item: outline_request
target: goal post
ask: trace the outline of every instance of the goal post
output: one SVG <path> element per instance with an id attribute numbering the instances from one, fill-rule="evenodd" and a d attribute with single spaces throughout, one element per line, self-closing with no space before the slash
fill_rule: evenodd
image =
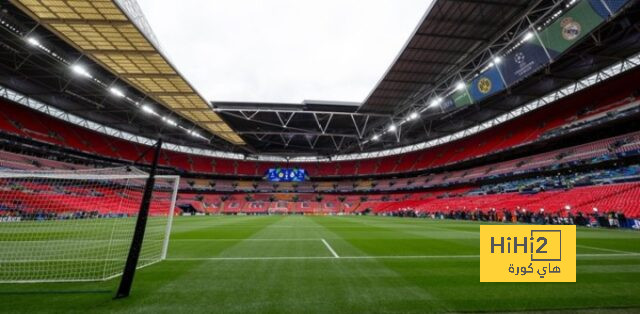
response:
<path id="1" fill-rule="evenodd" d="M 129 252 L 145 187 L 149 174 L 132 167 L 119 167 L 115 168 L 45 171 L 0 169 L 0 283 L 97 281 L 107 280 L 121 275 Z M 154 264 L 166 258 L 180 176 L 155 176 L 144 238 L 140 252 L 137 268 Z"/>

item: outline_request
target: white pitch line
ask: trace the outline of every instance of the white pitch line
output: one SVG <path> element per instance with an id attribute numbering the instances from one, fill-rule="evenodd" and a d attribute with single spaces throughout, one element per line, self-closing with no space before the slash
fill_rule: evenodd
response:
<path id="1" fill-rule="evenodd" d="M 595 253 L 596 254 L 577 254 L 577 257 L 616 257 L 635 256 L 640 256 L 640 253 L 634 253 L 628 252 L 630 253 L 616 253 L 606 254 L 608 253 L 603 254 L 599 254 Z"/>
<path id="2" fill-rule="evenodd" d="M 335 257 L 329 256 L 275 256 L 271 257 L 267 256 L 265 257 L 223 257 L 185 258 L 167 258 L 166 261 L 249 261 L 272 260 L 314 260 L 335 259 Z"/>
<path id="3" fill-rule="evenodd" d="M 171 239 L 170 241 L 184 242 L 195 241 L 207 241 L 230 242 L 254 241 L 259 242 L 276 242 L 280 241 L 284 242 L 307 241 L 317 241 L 321 239 L 315 238 L 301 238 L 297 239 L 293 238 L 269 238 L 271 239 L 263 238 L 244 238 L 246 239 L 238 238 L 209 238 L 211 239 L 203 238 L 196 238 L 194 239 Z"/>
<path id="4" fill-rule="evenodd" d="M 340 257 L 334 250 L 326 241 L 325 239 L 321 239 L 321 240 L 334 257 L 335 258 L 340 258 Z"/>
<path id="5" fill-rule="evenodd" d="M 583 245 L 577 245 L 577 247 L 579 247 L 597 250 L 601 251 L 618 253 L 629 254 L 635 254 L 635 252 L 624 251 L 620 250 L 611 249 L 596 247 L 589 246 Z"/>
<path id="6" fill-rule="evenodd" d="M 324 260 L 335 259 L 335 256 L 275 256 L 273 257 L 215 257 L 191 258 L 187 257 L 183 258 L 178 257 L 165 259 L 165 261 L 245 261 L 268 260 Z M 479 258 L 479 255 L 399 255 L 397 256 L 344 256 L 338 257 L 342 260 L 365 260 L 388 259 L 472 259 Z M 630 253 L 626 254 L 577 254 L 577 258 L 584 257 L 640 257 L 640 253 Z"/>
<path id="7" fill-rule="evenodd" d="M 280 257 L 222 257 L 200 258 L 167 258 L 166 261 L 215 261 L 219 260 L 222 261 L 236 261 L 269 260 L 324 260 L 337 259 L 333 256 L 290 256 L 288 257 L 282 256 Z M 441 258 L 478 258 L 478 255 L 458 255 L 456 256 L 347 256 L 339 257 L 340 259 L 355 260 L 364 260 L 387 259 L 421 259 L 434 258 L 432 259 Z"/>

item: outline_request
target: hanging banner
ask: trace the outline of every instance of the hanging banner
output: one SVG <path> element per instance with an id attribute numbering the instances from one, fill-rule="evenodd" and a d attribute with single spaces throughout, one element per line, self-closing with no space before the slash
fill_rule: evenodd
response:
<path id="1" fill-rule="evenodd" d="M 604 1 L 608 7 L 612 12 L 614 14 L 618 13 L 625 5 L 631 1 L 632 0 L 604 0 Z"/>
<path id="2" fill-rule="evenodd" d="M 503 81 L 497 68 L 493 67 L 482 73 L 477 77 L 471 81 L 469 88 L 469 93 L 474 102 L 478 102 L 505 89 Z"/>
<path id="3" fill-rule="evenodd" d="M 539 40 L 534 36 L 503 58 L 504 60 L 498 66 L 499 71 L 502 73 L 507 86 L 510 86 L 524 79 L 537 71 L 550 62 L 549 58 Z"/>
<path id="4" fill-rule="evenodd" d="M 542 43 L 547 49 L 552 58 L 556 58 L 581 39 L 589 34 L 605 20 L 594 10 L 588 1 L 581 1 L 570 10 L 564 14 L 539 34 Z"/>
<path id="5" fill-rule="evenodd" d="M 459 108 L 472 104 L 472 100 L 466 88 L 461 90 L 454 92 L 451 96 L 454 102 L 456 108 Z"/>
<path id="6" fill-rule="evenodd" d="M 455 109 L 455 104 L 452 97 L 446 97 L 443 101 L 441 105 L 442 111 L 446 112 L 451 110 Z"/>
<path id="7" fill-rule="evenodd" d="M 447 111 L 464 107 L 469 105 L 473 103 L 473 102 L 466 88 L 455 92 L 450 96 L 445 98 L 441 106 L 444 111 Z"/>
<path id="8" fill-rule="evenodd" d="M 615 14 L 621 10 L 630 0 L 588 0 L 589 3 L 594 10 L 601 18 L 605 19 L 609 18 L 613 14 Z"/>

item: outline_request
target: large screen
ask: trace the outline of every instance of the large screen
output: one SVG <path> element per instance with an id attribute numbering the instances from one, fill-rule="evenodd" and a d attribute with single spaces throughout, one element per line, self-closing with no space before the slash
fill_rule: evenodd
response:
<path id="1" fill-rule="evenodd" d="M 300 182 L 305 181 L 306 177 L 306 173 L 304 169 L 296 168 L 272 168 L 267 171 L 266 177 L 268 181 L 273 182 Z"/>

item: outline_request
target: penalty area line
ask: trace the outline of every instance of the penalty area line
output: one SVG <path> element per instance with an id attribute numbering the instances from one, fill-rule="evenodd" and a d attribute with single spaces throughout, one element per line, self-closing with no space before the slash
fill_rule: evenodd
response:
<path id="1" fill-rule="evenodd" d="M 328 243 L 325 239 L 321 239 L 325 246 L 330 252 L 333 256 L 335 258 L 340 258 L 340 257 L 335 251 Z"/>

